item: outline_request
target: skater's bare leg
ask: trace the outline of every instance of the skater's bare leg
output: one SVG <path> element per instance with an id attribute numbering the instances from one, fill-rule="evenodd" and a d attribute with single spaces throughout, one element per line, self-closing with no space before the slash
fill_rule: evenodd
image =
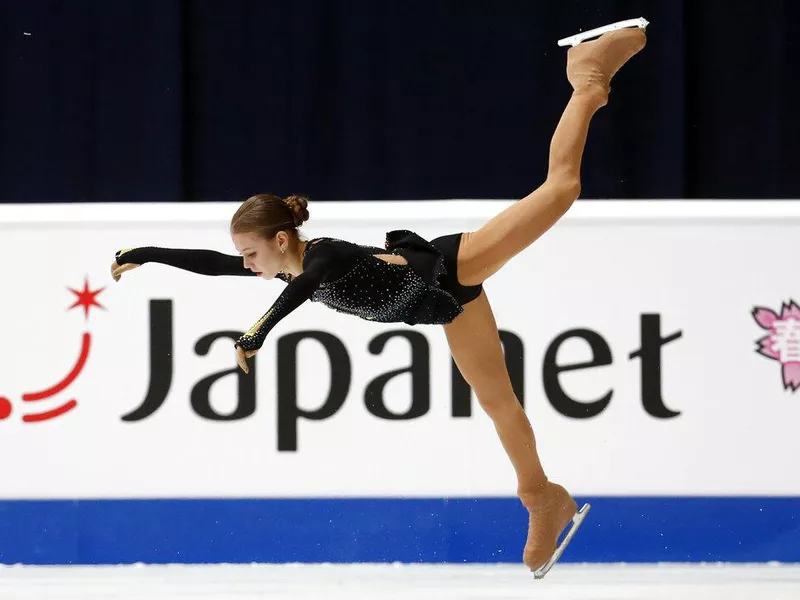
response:
<path id="1" fill-rule="evenodd" d="M 547 179 L 540 187 L 496 216 L 477 231 L 463 233 L 458 258 L 458 279 L 464 285 L 477 285 L 486 280 L 508 261 L 530 245 L 558 221 L 580 195 L 581 183 L 580 173 L 583 154 L 591 121 L 596 111 L 607 103 L 610 79 L 628 59 L 641 49 L 646 41 L 642 29 L 629 29 L 606 34 L 597 40 L 579 45 L 569 50 L 567 73 L 574 90 L 551 139 Z"/>
<path id="2" fill-rule="evenodd" d="M 550 146 L 550 165 L 546 182 L 533 192 L 494 217 L 477 231 L 463 233 L 458 258 L 459 283 L 470 286 L 482 283 L 501 268 L 511 258 L 526 248 L 553 226 L 566 212 L 580 195 L 580 165 L 591 119 L 602 104 L 597 93 L 575 91 L 572 96 L 561 118 Z"/>
<path id="3" fill-rule="evenodd" d="M 464 312 L 451 323 L 444 327 L 452 355 L 460 371 L 475 393 L 482 408 L 492 420 L 501 442 L 516 472 L 518 495 L 530 512 L 529 530 L 523 558 L 525 564 L 532 568 L 537 568 L 547 561 L 555 549 L 558 535 L 577 511 L 577 505 L 562 487 L 548 481 L 538 456 L 534 434 L 526 414 L 514 393 L 507 370 L 496 322 L 486 295 L 483 291 L 478 298 L 465 305 Z"/>
<path id="4" fill-rule="evenodd" d="M 568 52 L 568 77 L 574 91 L 551 140 L 548 175 L 544 184 L 531 194 L 508 208 L 477 231 L 463 234 L 458 257 L 458 279 L 464 285 L 475 285 L 483 282 L 513 257 L 535 241 L 565 213 L 580 193 L 580 168 L 590 122 L 595 112 L 607 102 L 610 80 L 623 64 L 644 46 L 644 33 L 640 30 L 626 30 L 604 35 L 598 40 L 579 45 Z M 495 320 L 483 292 L 477 299 L 467 304 L 463 313 L 445 328 L 452 355 L 463 376 L 475 391 L 482 407 L 492 420 L 517 474 L 519 497 L 530 513 L 529 529 L 523 557 L 525 564 L 534 569 L 542 566 L 555 551 L 559 534 L 577 512 L 577 505 L 563 487 L 548 481 L 539 459 L 532 427 L 513 392 L 507 372 Z"/>
<path id="5" fill-rule="evenodd" d="M 496 322 L 485 292 L 464 306 L 464 312 L 444 328 L 452 356 L 464 378 L 475 393 L 482 408 L 492 420 L 501 442 L 512 463 L 517 475 L 519 493 L 530 493 L 542 490 L 547 480 L 538 457 L 532 428 L 521 405 L 515 396 L 507 370 Z"/>

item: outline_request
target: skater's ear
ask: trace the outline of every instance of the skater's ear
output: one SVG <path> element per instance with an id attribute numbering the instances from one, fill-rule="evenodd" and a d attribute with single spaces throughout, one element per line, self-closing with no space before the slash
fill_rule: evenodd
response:
<path id="1" fill-rule="evenodd" d="M 279 248 L 284 253 L 286 249 L 291 246 L 293 237 L 296 237 L 296 233 L 294 236 L 290 235 L 287 231 L 281 230 L 275 236 L 275 240 Z"/>

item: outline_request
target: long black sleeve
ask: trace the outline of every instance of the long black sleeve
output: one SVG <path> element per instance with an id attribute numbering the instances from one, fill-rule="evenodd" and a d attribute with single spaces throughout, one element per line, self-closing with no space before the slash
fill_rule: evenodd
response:
<path id="1" fill-rule="evenodd" d="M 213 276 L 231 275 L 236 276 L 256 276 L 253 272 L 243 266 L 243 260 L 240 256 L 228 255 L 209 250 L 183 249 L 174 249 L 154 247 L 142 247 L 122 250 L 116 252 L 116 260 L 119 265 L 130 263 L 141 265 L 150 262 L 160 263 L 199 274 Z"/>
<path id="2" fill-rule="evenodd" d="M 290 281 L 279 297 L 275 301 L 269 311 L 244 334 L 237 340 L 236 345 L 246 350 L 255 350 L 260 348 L 270 330 L 282 319 L 310 298 L 315 290 L 319 287 L 332 267 L 332 260 L 330 256 L 322 252 L 318 252 L 304 261 L 304 269 L 302 273 Z"/>

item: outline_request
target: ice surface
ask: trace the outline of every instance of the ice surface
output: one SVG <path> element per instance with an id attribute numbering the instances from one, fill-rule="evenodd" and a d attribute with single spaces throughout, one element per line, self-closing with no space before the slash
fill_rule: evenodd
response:
<path id="1" fill-rule="evenodd" d="M 122 600 L 213 599 L 250 600 L 269 598 L 292 600 L 380 600 L 384 599 L 445 600 L 455 599 L 626 600 L 800 600 L 800 565 L 589 565 L 559 564 L 540 582 L 521 565 L 362 565 L 195 565 L 91 567 L 41 567 L 19 566 L 0 567 L 0 597 L 4 600 L 79 600 Z"/>

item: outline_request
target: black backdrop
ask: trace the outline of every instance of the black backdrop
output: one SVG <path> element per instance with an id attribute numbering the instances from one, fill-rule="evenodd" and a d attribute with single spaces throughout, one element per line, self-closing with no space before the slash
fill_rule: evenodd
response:
<path id="1" fill-rule="evenodd" d="M 797 97 L 800 3 L 787 0 L 667 0 L 648 2 L 601 0 L 194 0 L 0 0 L 0 202 L 238 200 L 255 192 L 304 193 L 315 199 L 515 198 L 527 193 L 544 179 L 549 138 L 570 92 L 564 73 L 565 51 L 555 44 L 560 37 L 620 19 L 643 16 L 650 20 L 648 47 L 618 75 L 610 103 L 594 121 L 585 158 L 583 196 L 587 198 L 791 198 L 800 196 L 795 170 L 800 150 Z"/>

